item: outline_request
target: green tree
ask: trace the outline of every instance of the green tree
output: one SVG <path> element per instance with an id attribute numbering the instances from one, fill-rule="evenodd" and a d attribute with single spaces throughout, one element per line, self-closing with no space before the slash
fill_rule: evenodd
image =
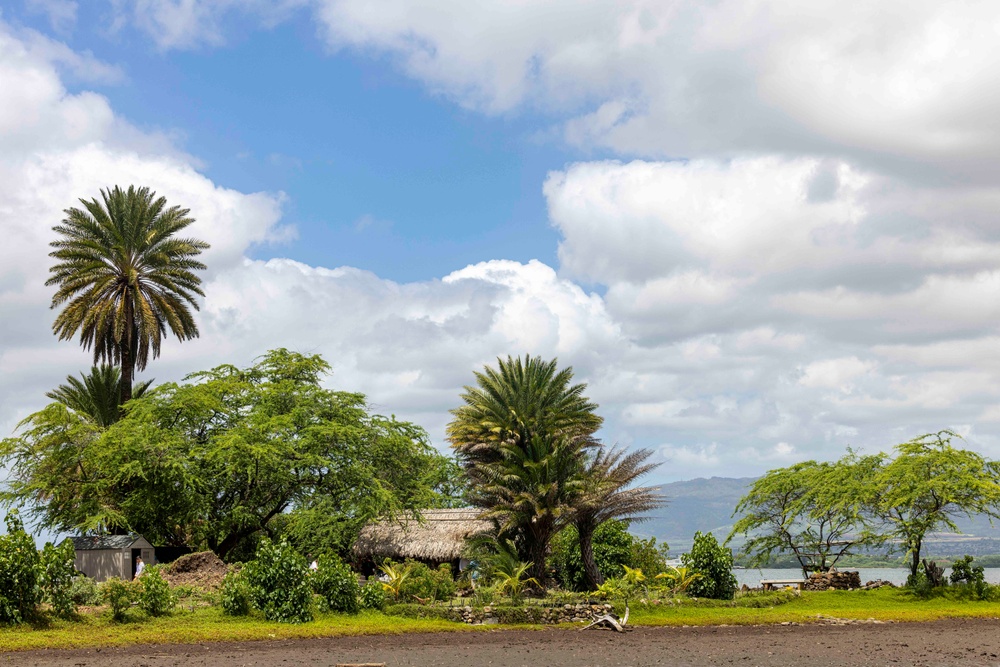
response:
<path id="1" fill-rule="evenodd" d="M 884 523 L 887 537 L 895 540 L 906 549 L 911 577 L 916 577 L 925 537 L 929 533 L 945 529 L 958 533 L 955 517 L 981 514 L 1000 519 L 1000 463 L 989 461 L 977 453 L 951 446 L 951 440 L 959 436 L 946 430 L 923 435 L 895 447 L 893 457 L 874 468 L 873 482 L 867 486 L 863 499 L 876 518 Z"/>
<path id="2" fill-rule="evenodd" d="M 45 394 L 49 398 L 59 402 L 74 411 L 90 418 L 98 427 L 108 427 L 120 418 L 121 382 L 121 372 L 117 367 L 106 364 L 92 367 L 90 374 L 81 374 L 80 378 L 68 375 L 66 383 Z M 138 398 L 144 395 L 152 383 L 152 380 L 136 383 L 132 389 L 132 398 Z"/>
<path id="3" fill-rule="evenodd" d="M 584 396 L 585 384 L 572 384 L 572 368 L 558 370 L 556 359 L 545 363 L 538 357 L 498 359 L 498 368 L 487 367 L 475 374 L 476 386 L 466 386 L 461 397 L 464 405 L 452 411 L 454 418 L 448 427 L 448 437 L 470 481 L 469 501 L 495 521 L 501 534 L 513 537 L 523 561 L 532 562 L 532 577 L 544 581 L 545 560 L 550 539 L 571 517 L 573 500 L 581 490 L 581 475 L 588 451 L 596 445 L 593 435 L 603 422 L 595 413 L 596 406 Z"/>
<path id="4" fill-rule="evenodd" d="M 42 600 L 42 590 L 40 577 L 42 573 L 41 560 L 32 538 L 26 531 L 18 513 L 14 511 L 8 514 L 5 519 L 7 535 L 0 535 L 0 623 L 20 623 L 26 621 L 35 613 L 37 604 Z"/>
<path id="5" fill-rule="evenodd" d="M 594 590 L 604 581 L 604 576 L 596 561 L 592 542 L 595 531 L 604 523 L 613 519 L 624 520 L 630 523 L 642 521 L 648 518 L 644 513 L 665 506 L 666 500 L 658 491 L 657 487 L 632 487 L 636 480 L 654 470 L 660 464 L 647 462 L 653 451 L 643 449 L 628 453 L 621 449 L 601 447 L 595 452 L 582 476 L 582 489 L 573 501 L 573 522 L 578 532 L 580 551 L 586 577 L 586 590 Z"/>
<path id="6" fill-rule="evenodd" d="M 320 358 L 274 349 L 245 370 L 226 365 L 189 376 L 187 383 L 168 383 L 131 402 L 123 419 L 104 430 L 57 402 L 26 419 L 18 436 L 0 442 L 0 460 L 11 467 L 12 477 L 0 500 L 30 505 L 43 525 L 59 531 L 116 532 L 135 530 L 155 543 L 208 547 L 224 558 L 246 540 L 274 533 L 277 519 L 313 511 L 313 527 L 321 533 L 332 525 L 359 526 L 379 514 L 417 510 L 435 495 L 425 482 L 440 458 L 420 427 L 371 413 L 362 394 L 326 390 L 319 385 L 329 366 Z"/>
<path id="7" fill-rule="evenodd" d="M 68 208 L 63 222 L 53 228 L 60 237 L 50 244 L 56 249 L 49 255 L 57 260 L 46 284 L 59 286 L 52 300 L 52 308 L 63 306 L 52 327 L 59 340 L 70 340 L 79 333 L 82 346 L 94 352 L 94 362 L 107 361 L 121 367 L 119 404 L 123 405 L 132 398 L 133 371 L 145 369 L 149 359 L 158 357 L 163 336 L 170 330 L 180 341 L 197 337 L 198 331 L 191 309 L 198 310 L 196 296 L 203 296 L 197 271 L 207 267 L 195 259 L 209 244 L 193 238 L 177 238 L 177 234 L 194 222 L 186 208 L 167 207 L 166 199 L 145 188 L 130 187 L 126 190 L 116 187 L 101 191 L 101 201 L 80 199 L 83 208 Z"/>
<path id="8" fill-rule="evenodd" d="M 741 515 L 727 538 L 727 544 L 736 534 L 747 537 L 741 551 L 749 556 L 751 565 L 764 565 L 776 555 L 791 553 L 805 574 L 818 571 L 826 571 L 842 557 L 862 546 L 870 546 L 880 543 L 883 538 L 870 530 L 870 514 L 858 500 L 863 497 L 873 482 L 871 457 L 861 458 L 851 454 L 835 463 L 804 462 L 785 468 L 772 470 L 757 480 L 736 507 L 734 515 Z"/>

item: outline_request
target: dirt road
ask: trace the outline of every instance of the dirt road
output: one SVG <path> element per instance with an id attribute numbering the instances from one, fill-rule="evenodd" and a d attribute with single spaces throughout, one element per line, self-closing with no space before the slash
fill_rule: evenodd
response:
<path id="1" fill-rule="evenodd" d="M 980 665 L 1000 666 L 1000 620 L 950 620 L 930 623 L 683 628 L 637 628 L 623 636 L 609 631 L 559 630 L 421 634 L 242 643 L 137 646 L 122 649 L 45 651 L 0 654 L 0 666 L 49 667 L 162 667 L 173 665 L 204 667 L 264 666 L 268 667 L 333 666 L 339 663 L 380 662 L 388 667 L 497 666 L 610 667 L 668 665 L 675 667 L 721 665 L 784 667 L 807 665 L 838 667 L 869 665 L 973 666 Z"/>

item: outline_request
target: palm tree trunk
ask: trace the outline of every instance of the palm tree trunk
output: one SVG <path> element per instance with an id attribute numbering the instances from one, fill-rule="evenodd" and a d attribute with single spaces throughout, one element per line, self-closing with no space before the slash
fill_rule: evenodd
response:
<path id="1" fill-rule="evenodd" d="M 120 358 L 121 362 L 120 377 L 119 410 L 119 417 L 122 417 L 122 406 L 132 398 L 132 392 L 135 361 L 131 348 L 131 341 L 123 341 L 120 345 Z"/>
<path id="2" fill-rule="evenodd" d="M 596 564 L 593 548 L 593 527 L 588 525 L 578 524 L 579 543 L 586 581 L 589 591 L 596 590 L 604 581 L 603 576 Z"/>

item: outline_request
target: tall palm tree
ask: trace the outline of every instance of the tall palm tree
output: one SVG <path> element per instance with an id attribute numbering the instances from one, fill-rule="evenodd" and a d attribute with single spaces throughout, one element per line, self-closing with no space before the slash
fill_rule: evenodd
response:
<path id="1" fill-rule="evenodd" d="M 115 423 L 120 418 L 120 384 L 121 374 L 119 368 L 106 364 L 92 367 L 90 374 L 81 374 L 80 378 L 68 375 L 66 383 L 45 394 L 50 398 L 81 414 L 85 415 L 97 425 L 103 428 Z M 151 385 L 152 380 L 136 383 L 132 390 L 133 399 L 141 397 Z"/>
<path id="2" fill-rule="evenodd" d="M 61 237 L 49 244 L 56 249 L 49 255 L 57 260 L 46 284 L 59 286 L 52 300 L 52 309 L 65 304 L 52 326 L 60 340 L 71 340 L 79 331 L 81 343 L 86 350 L 93 349 L 95 365 L 103 360 L 121 367 L 120 405 L 131 399 L 134 372 L 145 368 L 150 357 L 159 357 L 162 337 L 169 331 L 182 341 L 199 336 L 191 309 L 198 310 L 196 295 L 203 296 L 200 278 L 193 272 L 207 267 L 194 258 L 210 246 L 205 242 L 189 238 L 176 238 L 176 234 L 194 222 L 187 209 L 166 206 L 166 200 L 144 187 L 115 188 L 101 191 L 101 201 L 80 199 L 83 209 L 67 208 L 63 222 L 53 228 Z"/>
<path id="3" fill-rule="evenodd" d="M 593 436 L 603 421 L 595 412 L 597 406 L 584 396 L 585 384 L 572 384 L 572 368 L 558 370 L 557 361 L 543 362 L 540 357 L 508 358 L 499 360 L 497 368 L 488 367 L 475 374 L 476 386 L 466 386 L 461 397 L 464 404 L 452 411 L 454 417 L 448 428 L 448 437 L 470 481 L 470 501 L 496 521 L 502 532 L 512 537 L 521 551 L 522 559 L 533 563 L 533 576 L 541 580 L 544 576 L 544 558 L 550 539 L 569 520 L 572 496 L 578 491 L 579 475 L 586 461 L 585 453 L 597 444 Z"/>
<path id="4" fill-rule="evenodd" d="M 596 564 L 592 543 L 594 532 L 603 522 L 613 519 L 635 522 L 647 519 L 643 513 L 666 505 L 666 498 L 658 492 L 658 487 L 631 487 L 636 480 L 658 467 L 659 463 L 647 463 L 653 451 L 644 449 L 626 454 L 625 450 L 616 448 L 602 448 L 596 451 L 583 474 L 582 491 L 575 497 L 573 522 L 577 527 L 582 560 L 589 590 L 595 590 L 603 581 L 603 576 Z"/>

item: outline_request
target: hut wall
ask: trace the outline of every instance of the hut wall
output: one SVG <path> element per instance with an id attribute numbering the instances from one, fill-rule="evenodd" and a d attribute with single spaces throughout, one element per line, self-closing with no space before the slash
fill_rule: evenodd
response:
<path id="1" fill-rule="evenodd" d="M 130 563 L 124 552 L 117 550 L 89 550 L 76 552 L 75 563 L 75 568 L 100 583 L 110 578 L 115 577 L 126 579 L 130 578 Z"/>

